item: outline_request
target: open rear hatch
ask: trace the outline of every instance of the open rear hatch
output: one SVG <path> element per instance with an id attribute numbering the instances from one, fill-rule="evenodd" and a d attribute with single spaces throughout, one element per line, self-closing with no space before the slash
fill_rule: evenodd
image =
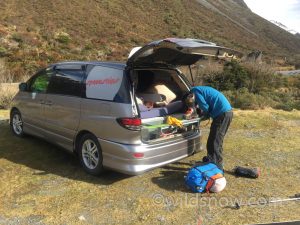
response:
<path id="1" fill-rule="evenodd" d="M 161 64 L 177 66 L 187 65 L 191 65 L 195 63 L 202 58 L 206 56 L 222 58 L 231 58 L 236 59 L 242 57 L 242 53 L 232 49 L 224 47 L 218 46 L 214 43 L 202 40 L 196 39 L 188 39 L 170 38 L 161 40 L 155 41 L 148 44 L 138 50 L 134 48 L 135 53 L 130 53 L 130 56 L 127 61 L 127 65 L 134 67 L 139 66 L 143 66 L 153 64 Z"/>

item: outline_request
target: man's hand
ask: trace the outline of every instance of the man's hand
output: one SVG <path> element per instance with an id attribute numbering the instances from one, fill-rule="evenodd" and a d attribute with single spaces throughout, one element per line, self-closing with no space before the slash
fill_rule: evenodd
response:
<path id="1" fill-rule="evenodd" d="M 198 115 L 201 120 L 201 121 L 208 120 L 210 118 L 209 115 L 199 108 L 196 109 Z"/>

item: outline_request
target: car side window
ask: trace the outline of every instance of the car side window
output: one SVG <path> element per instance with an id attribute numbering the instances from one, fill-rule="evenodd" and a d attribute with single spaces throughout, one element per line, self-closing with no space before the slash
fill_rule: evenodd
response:
<path id="1" fill-rule="evenodd" d="M 47 93 L 52 94 L 56 94 L 80 97 L 82 92 L 82 83 L 85 73 L 85 72 L 82 68 L 82 66 L 77 67 L 73 67 L 73 69 L 71 66 L 65 67 L 61 67 L 55 68 L 54 74 L 51 79 L 49 85 Z"/>
<path id="2" fill-rule="evenodd" d="M 130 103 L 129 88 L 127 82 L 125 78 L 124 70 L 101 66 L 94 66 L 89 72 L 85 84 L 85 94 L 86 98 L 103 100 L 108 101 L 112 101 L 122 103 Z"/>
<path id="3" fill-rule="evenodd" d="M 39 72 L 30 82 L 28 89 L 29 92 L 44 93 L 46 93 L 50 78 L 52 74 L 48 71 L 46 70 L 42 70 L 44 71 Z"/>

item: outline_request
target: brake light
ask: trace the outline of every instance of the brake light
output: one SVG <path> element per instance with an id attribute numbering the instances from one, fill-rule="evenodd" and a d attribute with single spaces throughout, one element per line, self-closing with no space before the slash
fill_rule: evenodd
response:
<path id="1" fill-rule="evenodd" d="M 141 130 L 141 119 L 139 118 L 118 118 L 117 120 L 120 125 L 125 128 L 130 130 L 134 130 L 136 131 Z"/>
<path id="2" fill-rule="evenodd" d="M 133 154 L 134 158 L 143 158 L 144 157 L 144 153 L 135 153 Z"/>

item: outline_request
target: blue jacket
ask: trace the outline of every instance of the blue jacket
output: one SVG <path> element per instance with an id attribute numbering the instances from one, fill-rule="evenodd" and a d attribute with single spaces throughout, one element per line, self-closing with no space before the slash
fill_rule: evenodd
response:
<path id="1" fill-rule="evenodd" d="M 214 119 L 215 118 L 223 113 L 228 111 L 232 109 L 232 108 L 229 102 L 223 94 L 215 89 L 211 87 L 205 86 L 196 86 L 191 89 L 191 92 L 194 93 L 196 102 L 201 110 L 202 110 L 207 114 Z"/>

